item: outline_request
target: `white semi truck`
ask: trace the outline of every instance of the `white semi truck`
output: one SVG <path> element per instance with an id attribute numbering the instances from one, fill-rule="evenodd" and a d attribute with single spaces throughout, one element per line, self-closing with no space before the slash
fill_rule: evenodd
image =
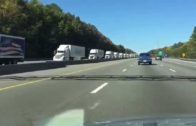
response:
<path id="1" fill-rule="evenodd" d="M 125 53 L 126 58 L 129 58 L 129 54 L 127 53 Z"/>
<path id="2" fill-rule="evenodd" d="M 119 58 L 119 53 L 118 52 L 114 52 L 114 58 L 117 59 Z"/>
<path id="3" fill-rule="evenodd" d="M 113 59 L 114 58 L 114 54 L 113 51 L 106 51 L 105 54 L 105 59 Z"/>
<path id="4" fill-rule="evenodd" d="M 103 59 L 104 57 L 104 51 L 99 49 L 91 49 L 89 55 L 89 59 Z"/>
<path id="5" fill-rule="evenodd" d="M 24 60 L 25 52 L 25 38 L 21 37 L 13 36 L 8 35 L 0 34 L 0 65 L 2 64 L 6 65 L 7 64 L 17 64 L 17 62 L 22 61 Z"/>
<path id="6" fill-rule="evenodd" d="M 119 53 L 119 58 L 123 59 L 121 58 L 123 58 L 123 53 Z"/>
<path id="7" fill-rule="evenodd" d="M 136 54 L 135 53 L 131 53 L 130 56 L 130 58 L 136 58 Z"/>
<path id="8" fill-rule="evenodd" d="M 123 53 L 123 58 L 126 58 L 126 53 Z"/>
<path id="9" fill-rule="evenodd" d="M 83 47 L 79 46 L 62 44 L 63 45 L 60 45 L 57 49 L 56 53 L 53 58 L 53 61 L 63 61 L 78 60 L 83 60 L 81 59 L 85 57 L 85 47 Z"/>

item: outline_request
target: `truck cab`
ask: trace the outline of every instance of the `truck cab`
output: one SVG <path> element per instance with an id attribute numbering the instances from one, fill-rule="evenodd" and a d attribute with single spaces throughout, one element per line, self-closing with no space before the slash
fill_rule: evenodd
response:
<path id="1" fill-rule="evenodd" d="M 117 59 L 119 58 L 119 53 L 118 52 L 114 52 L 114 58 Z"/>
<path id="2" fill-rule="evenodd" d="M 119 58 L 123 58 L 123 53 L 119 53 Z"/>
<path id="3" fill-rule="evenodd" d="M 95 59 L 102 59 L 104 56 L 104 51 L 99 49 L 91 49 L 89 54 L 89 58 L 90 60 Z"/>
<path id="4" fill-rule="evenodd" d="M 66 46 L 61 45 L 61 47 L 60 45 L 56 52 L 55 56 L 53 58 L 54 61 L 68 61 L 69 59 L 69 48 L 70 47 Z"/>
<path id="5" fill-rule="evenodd" d="M 114 55 L 112 51 L 106 51 L 105 55 L 105 59 L 113 59 Z"/>

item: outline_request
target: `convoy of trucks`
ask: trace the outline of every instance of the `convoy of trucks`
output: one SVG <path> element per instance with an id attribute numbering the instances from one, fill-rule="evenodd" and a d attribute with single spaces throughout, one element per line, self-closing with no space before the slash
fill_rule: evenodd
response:
<path id="1" fill-rule="evenodd" d="M 17 62 L 20 62 L 24 60 L 25 54 L 25 38 L 21 37 L 13 36 L 8 35 L 0 34 L 0 65 L 5 64 L 17 64 Z M 64 61 L 77 60 L 81 60 L 85 58 L 85 47 L 73 45 L 65 44 L 61 44 L 57 49 L 53 57 L 53 61 Z M 108 59 L 113 59 L 128 58 L 133 57 L 131 54 L 115 52 L 111 51 L 105 51 L 105 55 L 104 53 L 104 50 L 98 49 L 91 49 L 89 53 L 88 59 L 91 60 Z"/>
<path id="2" fill-rule="evenodd" d="M 53 61 L 63 61 L 78 60 L 82 60 L 85 56 L 85 47 L 78 46 L 72 45 L 60 45 L 57 49 L 56 53 L 53 58 Z"/>
<path id="3" fill-rule="evenodd" d="M 57 49 L 57 50 L 53 58 L 53 61 L 63 61 L 78 60 L 82 60 L 85 56 L 85 47 L 78 46 L 72 45 L 60 45 Z M 91 49 L 89 53 L 88 59 L 90 60 L 94 60 L 105 59 L 103 58 L 108 59 L 113 59 L 130 58 L 131 56 L 131 55 L 127 53 L 121 53 L 110 51 L 105 51 L 105 56 L 104 54 L 104 50 L 96 49 Z"/>
<path id="4" fill-rule="evenodd" d="M 103 59 L 104 57 L 104 51 L 99 49 L 91 49 L 89 55 L 89 59 Z"/>
<path id="5" fill-rule="evenodd" d="M 57 49 L 57 50 L 53 58 L 53 61 L 63 61 L 78 60 L 82 60 L 85 56 L 85 47 L 78 46 L 72 45 L 60 45 Z M 113 59 L 130 58 L 131 56 L 131 55 L 127 53 L 121 53 L 110 51 L 105 51 L 105 56 L 104 54 L 104 50 L 96 49 L 91 49 L 89 53 L 88 59 L 91 60 L 97 60 L 105 58 L 106 59 Z"/>
<path id="6" fill-rule="evenodd" d="M 8 64 L 17 64 L 17 62 L 22 61 L 24 60 L 25 54 L 25 38 L 21 37 L 13 36 L 8 35 L 0 34 L 0 65 L 5 64 L 5 65 Z"/>

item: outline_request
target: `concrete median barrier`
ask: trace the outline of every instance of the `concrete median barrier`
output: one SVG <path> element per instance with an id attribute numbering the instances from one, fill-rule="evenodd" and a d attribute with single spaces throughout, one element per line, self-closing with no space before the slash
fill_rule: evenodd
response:
<path id="1" fill-rule="evenodd" d="M 12 65 L 0 66 L 0 75 L 12 74 L 16 73 L 20 73 L 33 71 L 40 70 L 52 69 L 56 68 L 65 67 L 66 65 L 66 63 L 64 62 L 48 62 L 44 63 L 40 63 L 26 64 L 20 64 Z"/>
<path id="2" fill-rule="evenodd" d="M 42 70 L 52 69 L 65 67 L 67 65 L 85 64 L 90 63 L 96 63 L 110 61 L 117 60 L 121 60 L 119 59 L 103 59 L 99 60 L 88 60 L 72 61 L 62 61 L 58 62 L 54 61 L 49 61 L 38 63 L 22 64 L 10 65 L 0 66 L 0 75 L 4 75 L 11 74 L 27 72 Z"/>

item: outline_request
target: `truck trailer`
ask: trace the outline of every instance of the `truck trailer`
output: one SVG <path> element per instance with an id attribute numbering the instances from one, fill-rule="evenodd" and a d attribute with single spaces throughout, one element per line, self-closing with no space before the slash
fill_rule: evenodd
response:
<path id="1" fill-rule="evenodd" d="M 17 64 L 17 62 L 22 61 L 20 62 L 24 61 L 25 53 L 25 38 L 21 37 L 8 35 L 2 34 L 0 34 L 0 65 L 5 64 L 3 65 L 12 64 Z"/>

